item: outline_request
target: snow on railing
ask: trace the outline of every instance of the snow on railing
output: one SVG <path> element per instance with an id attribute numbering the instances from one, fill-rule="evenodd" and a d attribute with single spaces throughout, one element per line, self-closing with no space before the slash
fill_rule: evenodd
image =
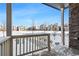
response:
<path id="1" fill-rule="evenodd" d="M 0 40 L 0 44 L 1 44 L 12 37 L 9 36 L 7 37 L 1 37 Z"/>

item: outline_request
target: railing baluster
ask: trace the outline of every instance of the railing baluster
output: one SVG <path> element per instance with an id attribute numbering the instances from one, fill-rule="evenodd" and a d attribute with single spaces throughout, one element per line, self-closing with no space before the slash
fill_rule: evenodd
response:
<path id="1" fill-rule="evenodd" d="M 34 40 L 33 43 L 34 41 L 33 45 L 34 43 L 34 48 L 33 48 L 35 52 L 35 38 L 34 36 Z"/>
<path id="2" fill-rule="evenodd" d="M 27 36 L 26 43 L 26 54 L 28 51 L 28 38 Z"/>
<path id="3" fill-rule="evenodd" d="M 46 37 L 44 41 L 45 43 L 44 45 L 46 48 L 47 44 L 47 36 L 44 37 Z"/>
<path id="4" fill-rule="evenodd" d="M 43 41 L 45 42 L 45 48 L 47 45 L 47 38 Z M 46 37 L 48 36 L 44 36 Z"/>
<path id="5" fill-rule="evenodd" d="M 48 39 L 46 35 L 45 43 L 45 47 L 47 47 L 47 43 L 49 43 L 47 41 Z"/>
<path id="6" fill-rule="evenodd" d="M 25 51 L 25 39 L 23 37 L 23 55 Z"/>
<path id="7" fill-rule="evenodd" d="M 36 49 L 36 36 L 35 38 L 35 51 Z"/>
<path id="8" fill-rule="evenodd" d="M 43 48 L 46 47 L 44 46 L 45 42 L 44 43 L 45 36 L 42 37 L 44 37 L 43 40 Z"/>
<path id="9" fill-rule="evenodd" d="M 43 47 L 44 49 L 44 45 L 45 41 L 44 43 L 45 36 L 43 36 Z"/>
<path id="10" fill-rule="evenodd" d="M 31 52 L 32 50 L 32 37 L 30 37 L 31 41 L 30 44 L 31 42 Z"/>
<path id="11" fill-rule="evenodd" d="M 48 35 L 48 51 L 50 51 L 51 50 L 50 45 L 50 35 Z"/>
<path id="12" fill-rule="evenodd" d="M 46 36 L 44 36 L 44 40 L 43 41 L 44 43 L 43 44 L 45 49 L 45 44 L 46 44 L 45 40 Z"/>
<path id="13" fill-rule="evenodd" d="M 39 47 L 40 45 L 39 49 L 41 49 L 41 42 L 40 44 L 41 40 L 41 36 L 39 36 L 40 40 L 39 38 Z"/>
<path id="14" fill-rule="evenodd" d="M 36 37 L 36 51 L 37 49 L 37 35 Z"/>
<path id="15" fill-rule="evenodd" d="M 33 43 L 34 45 L 33 40 L 33 36 L 32 39 L 32 52 L 33 50 Z M 32 54 L 33 56 L 33 51 Z"/>
<path id="16" fill-rule="evenodd" d="M 40 47 L 39 43 L 40 39 L 38 35 L 38 49 L 40 49 Z"/>
<path id="17" fill-rule="evenodd" d="M 33 51 L 33 42 L 33 37 L 31 37 L 31 52 L 32 50 Z M 33 56 L 33 54 L 34 53 L 32 51 L 32 54 Z"/>
<path id="18" fill-rule="evenodd" d="M 47 46 L 45 47 L 48 47 L 48 37 L 47 35 L 47 41 L 46 39 L 47 43 L 46 41 Z"/>
<path id="19" fill-rule="evenodd" d="M 6 55 L 7 49 L 6 44 L 6 40 L 5 42 L 5 57 Z"/>
<path id="20" fill-rule="evenodd" d="M 20 40 L 20 46 L 19 48 L 20 52 L 20 56 L 21 54 L 21 37 Z"/>
<path id="21" fill-rule="evenodd" d="M 43 46 L 44 42 L 43 41 L 45 37 L 43 35 L 42 38 L 42 48 L 44 48 L 44 44 Z"/>
<path id="22" fill-rule="evenodd" d="M 5 49 L 6 53 L 6 57 L 7 55 L 7 40 L 5 41 L 6 45 L 5 43 L 6 47 L 6 51 Z"/>
<path id="23" fill-rule="evenodd" d="M 3 56 L 3 48 L 1 43 L 1 56 Z"/>
<path id="24" fill-rule="evenodd" d="M 43 37 L 45 37 L 43 41 L 44 43 L 44 49 L 45 47 L 46 41 L 45 43 L 46 36 Z"/>
<path id="25" fill-rule="evenodd" d="M 29 53 L 31 49 L 30 39 L 31 40 L 29 36 Z"/>
<path id="26" fill-rule="evenodd" d="M 43 35 L 42 38 L 43 36 L 42 43 L 42 48 L 44 48 L 44 41 L 45 37 Z"/>
<path id="27" fill-rule="evenodd" d="M 18 45 L 17 41 L 17 37 L 16 40 L 16 57 L 17 55 L 17 43 Z"/>
<path id="28" fill-rule="evenodd" d="M 41 45 L 40 42 L 40 35 L 39 37 L 39 50 Z"/>
<path id="29" fill-rule="evenodd" d="M 27 51 L 27 36 L 25 40 L 25 46 L 26 50 L 25 54 Z"/>
<path id="30" fill-rule="evenodd" d="M 5 51 L 6 53 L 5 48 L 5 41 L 4 44 L 4 57 L 5 55 Z"/>
<path id="31" fill-rule="evenodd" d="M 32 40 L 30 36 L 30 46 L 32 52 Z"/>
<path id="32" fill-rule="evenodd" d="M 46 40 L 47 40 L 45 35 L 44 43 L 44 47 L 46 47 L 47 43 Z"/>
<path id="33" fill-rule="evenodd" d="M 38 40 L 39 40 L 37 35 L 37 51 L 38 49 Z"/>
<path id="34" fill-rule="evenodd" d="M 44 41 L 44 36 L 42 36 L 42 42 L 41 40 L 42 44 L 42 49 L 44 47 L 43 42 L 44 44 L 43 39 Z"/>
<path id="35" fill-rule="evenodd" d="M 4 57 L 5 55 L 5 41 L 4 43 Z"/>
<path id="36" fill-rule="evenodd" d="M 7 42 L 6 45 L 7 51 L 6 49 L 7 53 L 6 51 L 7 55 L 8 57 L 10 55 L 9 52 L 10 54 L 9 50 L 10 52 L 9 48 L 9 44 L 8 46 L 9 40 L 5 41 Z"/>
<path id="37" fill-rule="evenodd" d="M 46 36 L 44 36 L 44 41 L 43 39 L 44 45 L 43 43 L 44 47 L 45 49 L 45 44 L 46 44 L 45 40 Z"/>
<path id="38" fill-rule="evenodd" d="M 45 35 L 44 43 L 44 47 L 46 47 L 46 42 L 47 44 L 46 40 L 47 40 Z"/>
<path id="39" fill-rule="evenodd" d="M 42 36 L 39 37 L 41 37 L 40 41 L 40 45 L 41 45 L 40 49 L 42 49 L 42 44 L 41 39 L 42 41 Z"/>
<path id="40" fill-rule="evenodd" d="M 42 45 L 41 50 L 43 47 L 43 36 L 41 36 L 41 47 Z"/>
<path id="41" fill-rule="evenodd" d="M 28 53 L 29 51 L 29 36 L 28 38 Z"/>
<path id="42" fill-rule="evenodd" d="M 32 38 L 32 52 L 33 50 L 33 36 Z"/>

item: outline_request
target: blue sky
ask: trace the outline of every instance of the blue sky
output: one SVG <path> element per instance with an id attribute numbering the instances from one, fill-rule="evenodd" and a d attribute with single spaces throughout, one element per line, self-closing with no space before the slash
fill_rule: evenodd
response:
<path id="1" fill-rule="evenodd" d="M 36 24 L 34 25 L 38 25 L 46 23 L 47 24 L 52 24 L 56 23 L 61 24 L 61 12 L 55 9 L 39 3 L 29 3 L 23 4 L 25 3 L 20 3 L 18 4 L 12 4 L 12 22 L 13 20 L 12 24 L 15 25 L 21 25 L 32 26 L 32 21 Z M 6 4 L 0 4 L 0 9 L 1 7 L 0 12 L 0 24 L 5 22 L 6 18 Z M 69 14 L 69 10 L 67 9 L 66 8 L 64 15 L 65 15 L 64 18 L 65 16 L 64 20 L 65 18 L 65 23 L 68 23 L 69 18 L 68 14 L 69 16 L 68 12 Z"/>

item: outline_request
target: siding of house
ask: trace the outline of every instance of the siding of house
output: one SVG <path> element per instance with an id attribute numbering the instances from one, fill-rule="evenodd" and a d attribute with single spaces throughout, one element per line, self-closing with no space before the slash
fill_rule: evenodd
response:
<path id="1" fill-rule="evenodd" d="M 69 4 L 69 38 L 70 42 L 69 40 L 69 46 L 73 48 L 79 49 L 79 4 L 75 3 L 76 4 Z"/>

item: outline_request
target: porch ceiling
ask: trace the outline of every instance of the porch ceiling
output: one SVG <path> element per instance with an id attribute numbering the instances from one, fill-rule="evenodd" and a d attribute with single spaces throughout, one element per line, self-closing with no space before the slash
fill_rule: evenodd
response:
<path id="1" fill-rule="evenodd" d="M 69 6 L 69 4 L 68 3 L 42 3 L 45 5 L 49 6 L 58 10 L 60 10 L 62 5 L 63 4 L 64 4 L 64 9 L 68 8 Z"/>

